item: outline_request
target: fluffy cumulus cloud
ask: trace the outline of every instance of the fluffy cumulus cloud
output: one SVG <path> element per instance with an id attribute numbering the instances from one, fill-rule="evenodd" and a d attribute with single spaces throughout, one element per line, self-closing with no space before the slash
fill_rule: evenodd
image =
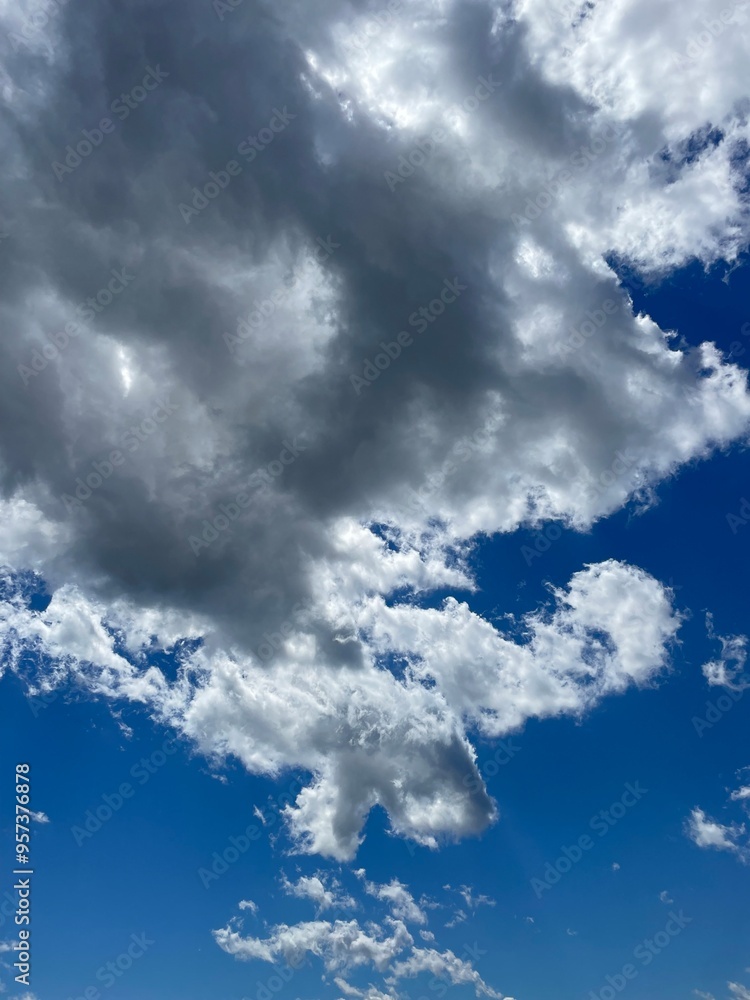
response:
<path id="1" fill-rule="evenodd" d="M 708 817 L 701 808 L 695 807 L 691 813 L 688 824 L 688 835 L 698 847 L 729 851 L 737 853 L 741 850 L 736 842 L 745 831 L 744 826 L 731 825 L 724 825 Z"/>
<path id="2" fill-rule="evenodd" d="M 367 893 L 388 904 L 394 917 L 407 923 L 425 924 L 427 920 L 426 914 L 417 903 L 407 888 L 398 879 L 393 879 L 389 884 L 379 884 L 369 881 L 364 882 Z"/>
<path id="3" fill-rule="evenodd" d="M 750 844 L 746 836 L 746 826 L 744 822 L 732 822 L 725 824 L 711 818 L 699 807 L 694 807 L 686 823 L 686 834 L 698 847 L 729 852 L 745 863 L 750 863 Z M 739 803 L 746 813 L 750 814 L 750 786 L 742 785 L 730 792 L 729 802 Z M 738 772 L 738 776 L 748 772 L 750 768 L 745 767 Z"/>
<path id="4" fill-rule="evenodd" d="M 295 883 L 282 876 L 282 886 L 287 893 L 298 898 L 311 900 L 316 906 L 319 913 L 325 910 L 333 908 L 350 908 L 356 905 L 355 900 L 350 896 L 341 892 L 339 884 L 336 879 L 328 877 L 322 872 L 312 876 L 300 876 Z"/>
<path id="5" fill-rule="evenodd" d="M 343 996 L 365 998 L 369 1000 L 391 1000 L 404 995 L 399 983 L 427 973 L 436 984 L 440 981 L 453 985 L 467 984 L 473 987 L 476 995 L 502 1000 L 503 995 L 486 983 L 474 965 L 474 960 L 485 953 L 475 947 L 459 957 L 451 951 L 417 946 L 405 922 L 425 923 L 427 917 L 419 911 L 407 887 L 395 880 L 388 885 L 378 885 L 366 879 L 364 871 L 355 873 L 363 879 L 365 892 L 387 906 L 392 912 L 380 920 L 370 919 L 364 927 L 355 919 L 319 920 L 273 926 L 264 938 L 243 934 L 242 921 L 236 918 L 212 933 L 221 950 L 241 961 L 260 961 L 276 965 L 281 979 L 288 983 L 309 955 L 319 961 L 324 975 L 330 975 Z M 355 985 L 352 979 L 379 975 L 380 982 Z M 434 942 L 434 935 L 421 931 L 423 939 Z M 309 893 L 311 901 L 317 903 L 316 895 Z"/>
<path id="6" fill-rule="evenodd" d="M 402 922 L 393 921 L 385 928 L 363 929 L 356 920 L 330 922 L 317 920 L 305 922 L 291 926 L 281 925 L 275 928 L 267 939 L 244 937 L 230 926 L 214 931 L 214 936 L 221 949 L 242 960 L 260 959 L 271 963 L 281 958 L 294 965 L 305 953 L 311 953 L 321 958 L 327 971 L 336 971 L 364 965 L 371 966 L 381 972 L 387 969 L 395 956 L 412 944 L 413 940 Z"/>
<path id="7" fill-rule="evenodd" d="M 405 977 L 413 977 L 425 971 L 436 977 L 447 979 L 451 984 L 456 985 L 465 983 L 473 985 L 477 996 L 487 996 L 501 1000 L 502 995 L 486 984 L 470 962 L 457 957 L 451 950 L 442 953 L 432 949 L 415 949 L 410 956 L 394 964 L 392 978 L 394 982 Z"/>
<path id="8" fill-rule="evenodd" d="M 633 500 L 644 505 L 663 478 L 748 434 L 750 403 L 745 373 L 708 342 L 690 346 L 634 311 L 610 264 L 619 259 L 652 276 L 691 260 L 733 262 L 748 238 L 747 119 L 742 86 L 749 45 L 744 6 L 696 0 L 657 12 L 644 0 L 579 5 L 545 0 L 396 1 L 377 19 L 365 0 L 246 0 L 235 8 L 192 0 L 122 6 L 88 0 L 31 23 L 19 8 L 2 5 L 3 162 L 0 207 L 3 345 L 0 372 L 0 558 L 9 568 L 2 627 L 4 661 L 40 693 L 74 682 L 100 697 L 134 701 L 214 758 L 236 757 L 252 772 L 273 775 L 294 767 L 309 777 L 286 816 L 299 849 L 345 859 L 356 853 L 369 810 L 384 807 L 393 832 L 427 845 L 481 831 L 498 813 L 477 771 L 469 730 L 491 739 L 538 718 L 586 712 L 607 696 L 650 682 L 664 668 L 679 621 L 667 589 L 637 568 L 612 560 L 582 568 L 505 634 L 471 610 L 473 539 L 555 519 L 581 530 Z M 148 660 L 154 649 L 167 649 L 177 666 L 169 676 Z M 45 580 L 50 603 L 27 600 L 33 573 Z M 422 599 L 438 589 L 455 594 L 435 608 Z"/>
<path id="9" fill-rule="evenodd" d="M 208 635 L 204 645 L 178 643 L 185 622 L 151 613 L 144 622 L 123 603 L 104 608 L 70 586 L 58 588 L 44 611 L 30 609 L 20 587 L 5 604 L 6 659 L 37 691 L 73 682 L 97 695 L 144 704 L 163 724 L 174 727 L 209 757 L 235 756 L 253 772 L 274 775 L 292 766 L 312 776 L 285 814 L 299 849 L 344 859 L 354 856 L 368 812 L 377 804 L 387 810 L 393 832 L 434 848 L 441 838 L 478 833 L 497 816 L 497 807 L 484 787 L 466 731 L 470 723 L 491 738 L 519 728 L 527 719 L 584 713 L 605 696 L 648 682 L 664 667 L 668 645 L 681 623 L 667 590 L 644 572 L 614 561 L 589 566 L 575 575 L 567 589 L 554 592 L 554 607 L 530 612 L 518 625 L 519 635 L 506 635 L 451 597 L 438 611 L 407 602 L 388 605 L 379 594 L 347 607 L 342 597 L 328 597 L 330 621 L 343 623 L 360 645 L 364 663 L 324 666 L 313 633 L 301 624 L 269 665 L 237 650 L 227 650 Z M 155 646 L 171 650 L 179 667 L 174 680 L 148 661 Z M 408 902 L 396 883 L 375 890 L 405 908 Z M 399 672 L 382 666 L 386 654 L 401 659 Z"/>

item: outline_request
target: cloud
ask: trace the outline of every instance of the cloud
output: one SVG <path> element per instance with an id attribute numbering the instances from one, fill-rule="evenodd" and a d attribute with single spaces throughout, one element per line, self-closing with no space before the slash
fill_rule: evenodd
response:
<path id="1" fill-rule="evenodd" d="M 745 833 L 744 825 L 724 825 L 708 817 L 702 809 L 695 807 L 692 812 L 688 822 L 687 834 L 698 847 L 731 852 L 742 858 L 743 851 L 736 841 Z"/>
<path id="2" fill-rule="evenodd" d="M 294 896 L 311 900 L 316 906 L 319 913 L 332 908 L 351 908 L 357 905 L 355 901 L 351 896 L 340 892 L 340 885 L 335 878 L 327 877 L 323 872 L 312 876 L 302 876 L 294 883 L 290 882 L 286 877 L 282 875 L 282 886 L 287 893 Z"/>
<path id="3" fill-rule="evenodd" d="M 32 821 L 37 822 L 41 824 L 48 824 L 50 821 L 49 817 L 42 811 L 31 811 L 29 815 Z"/>
<path id="4" fill-rule="evenodd" d="M 379 884 L 369 881 L 365 883 L 365 888 L 368 894 L 388 903 L 395 918 L 401 921 L 422 924 L 427 923 L 427 915 L 418 905 L 406 887 L 394 877 L 389 884 Z"/>
<path id="5" fill-rule="evenodd" d="M 434 949 L 422 949 L 414 948 L 410 956 L 394 964 L 392 975 L 393 983 L 402 978 L 410 978 L 427 971 L 433 976 L 447 979 L 451 984 L 456 985 L 465 983 L 473 985 L 476 995 L 492 997 L 501 1000 L 502 995 L 487 985 L 470 963 L 459 958 L 452 951 L 439 952 Z"/>
<path id="6" fill-rule="evenodd" d="M 727 986 L 730 996 L 729 1000 L 750 1000 L 750 991 L 744 985 L 733 982 L 728 982 Z M 693 993 L 702 1000 L 716 1000 L 713 994 L 701 991 L 696 989 Z"/>
<path id="7" fill-rule="evenodd" d="M 305 922 L 294 925 L 278 925 L 267 940 L 243 936 L 230 926 L 214 931 L 213 935 L 218 945 L 227 953 L 243 961 L 260 960 L 273 963 L 280 958 L 293 965 L 309 953 L 321 959 L 327 972 L 345 971 L 362 966 L 369 966 L 383 973 L 399 953 L 412 945 L 413 940 L 402 922 L 386 921 L 389 926 L 373 928 L 370 933 L 361 928 L 357 920 L 343 921 L 324 921 Z"/>
<path id="8" fill-rule="evenodd" d="M 358 997 L 362 995 L 361 991 L 352 986 L 341 977 L 335 977 L 334 981 L 337 987 L 347 996 L 356 996 Z"/>
<path id="9" fill-rule="evenodd" d="M 654 15 L 646 0 L 617 0 L 550 27 L 547 0 L 521 0 L 513 7 L 414 0 L 364 47 L 356 42 L 367 14 L 360 3 L 246 0 L 227 26 L 196 0 L 121 10 L 105 0 L 75 22 L 61 15 L 27 38 L 15 8 L 3 8 L 4 161 L 0 200 L 6 255 L 1 319 L 15 334 L 0 364 L 0 561 L 11 569 L 0 634 L 5 662 L 39 692 L 73 685 L 113 703 L 134 702 L 215 760 L 236 758 L 253 774 L 305 773 L 308 783 L 285 813 L 296 850 L 347 860 L 356 854 L 370 809 L 383 807 L 392 832 L 426 846 L 479 833 L 499 815 L 479 776 L 469 731 L 479 739 L 519 730 L 528 719 L 583 715 L 607 696 L 652 683 L 664 668 L 680 622 L 668 590 L 639 569 L 610 559 L 582 569 L 506 634 L 471 609 L 475 540 L 552 522 L 581 531 L 632 502 L 645 508 L 679 469 L 747 437 L 750 416 L 746 374 L 709 343 L 688 345 L 634 310 L 610 263 L 616 259 L 652 277 L 690 261 L 734 263 L 750 232 L 740 155 L 749 128 L 741 103 L 749 43 L 743 20 L 676 70 L 652 52 L 691 44 L 688 28 L 699 1 Z M 34 572 L 50 590 L 49 607 L 31 611 L 17 585 Z M 148 75 L 161 82 L 131 111 L 116 104 Z M 170 677 L 148 659 L 157 648 L 175 659 Z M 40 672 L 29 667 L 27 651 L 43 653 Z M 104 108 L 113 125 L 98 138 Z"/>
<path id="10" fill-rule="evenodd" d="M 362 924 L 357 920 L 319 920 L 275 925 L 263 938 L 243 934 L 241 919 L 234 918 L 227 925 L 212 932 L 216 942 L 223 951 L 242 961 L 261 961 L 278 965 L 282 960 L 293 970 L 298 969 L 308 955 L 322 962 L 323 973 L 334 977 L 334 981 L 345 996 L 392 1000 L 402 993 L 397 987 L 399 981 L 426 973 L 455 985 L 468 984 L 473 986 L 477 996 L 501 998 L 502 994 L 486 984 L 472 962 L 486 953 L 476 945 L 460 956 L 436 947 L 418 947 L 405 922 L 424 923 L 424 918 L 407 887 L 394 878 L 388 883 L 380 884 L 367 880 L 363 869 L 352 873 L 359 879 L 365 894 L 385 904 L 391 912 L 382 921 L 372 917 Z M 349 981 L 350 974 L 378 973 L 382 981 L 361 989 Z M 423 941 L 434 945 L 436 935 L 420 927 L 419 934 Z M 366 900 L 351 900 L 351 905 L 364 908 Z M 307 894 L 308 883 L 304 883 L 303 895 Z"/>
<path id="11" fill-rule="evenodd" d="M 731 636 L 721 636 L 716 634 L 713 627 L 713 617 L 709 612 L 706 616 L 707 629 L 709 637 L 721 643 L 721 655 L 719 659 L 705 663 L 702 667 L 703 674 L 710 686 L 718 686 L 737 691 L 741 691 L 750 686 L 750 682 L 744 677 L 744 671 L 747 655 L 747 637 L 743 635 Z"/>
<path id="12" fill-rule="evenodd" d="M 308 772 L 313 778 L 284 812 L 298 849 L 346 859 L 355 855 L 368 811 L 377 803 L 387 810 L 393 832 L 434 848 L 441 838 L 477 834 L 498 816 L 484 787 L 466 731 L 473 723 L 484 736 L 499 736 L 521 727 L 528 718 L 579 715 L 593 708 L 602 697 L 651 682 L 667 664 L 668 647 L 681 624 L 668 591 L 650 576 L 626 564 L 609 561 L 576 572 L 567 588 L 552 591 L 553 606 L 528 613 L 520 623 L 521 639 L 505 635 L 452 597 L 436 610 L 407 603 L 386 604 L 379 596 L 327 608 L 331 618 L 347 619 L 349 634 L 357 636 L 364 662 L 356 666 L 328 666 L 319 657 L 312 636 L 300 636 L 268 666 L 209 641 L 178 647 L 176 681 L 148 662 L 155 643 L 175 652 L 181 636 L 194 634 L 191 623 L 169 613 L 140 619 L 130 606 L 116 602 L 105 608 L 68 586 L 55 593 L 44 613 L 28 609 L 20 594 L 3 607 L 10 644 L 5 661 L 19 666 L 21 649 L 31 644 L 55 663 L 37 682 L 47 686 L 72 682 L 97 695 L 141 704 L 215 760 L 234 755 L 251 771 L 273 776 L 290 767 Z M 400 677 L 381 665 L 386 654 L 398 655 L 407 665 Z"/>
<path id="13" fill-rule="evenodd" d="M 257 915 L 258 911 L 258 906 L 254 901 L 248 900 L 241 900 L 238 904 L 239 910 L 249 910 L 253 915 Z"/>
<path id="14" fill-rule="evenodd" d="M 698 847 L 730 852 L 744 863 L 750 863 L 750 843 L 746 840 L 742 843 L 746 833 L 745 823 L 723 824 L 708 817 L 701 808 L 695 807 L 686 824 L 686 834 Z M 729 802 L 740 802 L 745 810 L 750 813 L 750 788 L 742 786 L 729 793 Z M 747 772 L 750 768 L 744 767 L 737 771 L 738 777 Z"/>
<path id="15" fill-rule="evenodd" d="M 346 997 L 354 997 L 363 998 L 363 1000 L 398 1000 L 398 996 L 390 992 L 385 993 L 376 988 L 371 986 L 364 990 L 354 987 L 341 977 L 334 977 L 334 982 L 339 989 L 343 992 Z"/>
<path id="16" fill-rule="evenodd" d="M 473 910 L 483 905 L 493 907 L 497 904 L 495 900 L 484 894 L 474 895 L 472 887 L 462 885 L 458 891 L 463 898 L 467 906 Z"/>
<path id="17" fill-rule="evenodd" d="M 659 900 L 663 903 L 667 905 L 671 905 L 674 901 L 666 890 L 659 893 Z"/>

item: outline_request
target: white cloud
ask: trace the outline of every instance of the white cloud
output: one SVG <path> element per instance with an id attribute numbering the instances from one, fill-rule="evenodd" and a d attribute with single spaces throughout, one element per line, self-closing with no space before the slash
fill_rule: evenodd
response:
<path id="1" fill-rule="evenodd" d="M 659 893 L 659 900 L 663 903 L 667 905 L 671 905 L 674 901 L 670 896 L 668 891 L 665 890 Z"/>
<path id="2" fill-rule="evenodd" d="M 321 873 L 311 876 L 300 876 L 296 882 L 292 883 L 286 877 L 282 875 L 282 884 L 284 889 L 288 894 L 301 898 L 309 899 L 316 905 L 318 913 L 334 908 L 346 909 L 356 906 L 355 900 L 349 895 L 342 892 L 340 885 L 336 879 Z"/>
<path id="3" fill-rule="evenodd" d="M 238 904 L 239 910 L 249 910 L 253 915 L 257 915 L 258 911 L 258 906 L 254 901 L 250 900 L 241 900 Z"/>
<path id="4" fill-rule="evenodd" d="M 744 4 L 728 5 L 734 9 L 732 24 L 724 26 L 717 18 L 721 5 L 710 0 L 691 0 L 677 9 L 666 6 L 656 11 L 644 0 L 620 0 L 587 8 L 585 18 L 576 18 L 574 5 L 552 4 L 561 13 L 552 28 L 545 18 L 545 0 L 525 0 L 521 5 L 534 50 L 549 81 L 570 83 L 583 98 L 591 100 L 618 120 L 628 119 L 635 145 L 649 143 L 648 130 L 655 124 L 671 152 L 706 123 L 727 127 L 733 139 L 746 134 L 747 124 L 736 111 L 745 94 L 744 82 L 736 76 L 747 57 L 747 10 Z M 743 213 L 731 182 L 730 143 L 700 156 L 671 175 L 663 162 L 661 172 L 655 159 L 640 165 L 625 154 L 619 158 L 620 182 L 629 189 L 628 205 L 610 184 L 612 208 L 619 203 L 623 208 L 602 237 L 649 266 L 676 266 L 695 248 L 697 255 L 711 257 L 742 248 Z M 717 25 L 720 37 L 694 44 L 705 28 L 700 18 L 707 17 Z"/>
<path id="5" fill-rule="evenodd" d="M 721 654 L 719 659 L 707 662 L 702 667 L 702 671 L 709 685 L 722 687 L 737 691 L 741 691 L 750 686 L 750 682 L 744 675 L 744 670 L 747 657 L 747 637 L 743 635 L 731 636 L 722 636 L 715 634 L 713 626 L 713 616 L 708 612 L 706 619 L 709 637 L 720 642 L 721 646 Z"/>
<path id="6" fill-rule="evenodd" d="M 427 917 L 425 913 L 418 905 L 405 885 L 395 878 L 386 884 L 379 884 L 369 881 L 365 883 L 365 888 L 368 894 L 388 903 L 395 918 L 407 922 L 422 924 L 427 923 Z"/>
<path id="7" fill-rule="evenodd" d="M 169 613 L 141 618 L 133 607 L 116 602 L 107 610 L 70 586 L 57 590 L 45 612 L 30 612 L 18 604 L 4 606 L 9 635 L 16 637 L 7 658 L 12 662 L 26 642 L 54 657 L 54 667 L 38 682 L 50 687 L 71 681 L 98 695 L 141 703 L 212 758 L 235 756 L 252 772 L 275 776 L 290 766 L 313 775 L 311 781 L 284 812 L 299 849 L 347 860 L 355 854 L 368 811 L 378 803 L 386 809 L 394 832 L 433 847 L 443 838 L 480 832 L 497 814 L 484 788 L 465 729 L 474 723 L 486 736 L 499 736 L 519 728 L 530 718 L 585 714 L 602 698 L 651 681 L 666 666 L 669 645 L 681 622 L 668 593 L 657 581 L 634 567 L 608 560 L 575 573 L 567 589 L 553 590 L 554 607 L 529 613 L 522 621 L 523 639 L 511 638 L 451 597 L 437 610 L 406 603 L 390 605 L 377 595 L 358 604 L 324 588 L 327 617 L 357 641 L 363 660 L 355 666 L 325 664 L 312 635 L 301 632 L 268 666 L 220 645 L 209 635 L 205 645 L 184 654 L 177 680 L 171 681 L 146 658 L 154 635 L 165 646 L 194 629 Z M 408 666 L 401 677 L 380 666 L 386 653 L 401 655 Z"/>
<path id="8" fill-rule="evenodd" d="M 356 920 L 328 922 L 319 920 L 290 926 L 282 924 L 274 928 L 268 939 L 244 937 L 230 926 L 214 931 L 214 938 L 222 950 L 241 960 L 260 960 L 273 963 L 280 958 L 291 964 L 299 961 L 308 953 L 320 957 L 328 973 L 345 971 L 362 966 L 369 966 L 380 972 L 385 972 L 397 955 L 413 945 L 413 940 L 402 921 L 386 920 L 387 928 L 371 926 L 370 932 L 363 929 Z"/>
<path id="9" fill-rule="evenodd" d="M 745 838 L 746 828 L 744 823 L 734 822 L 730 824 L 723 824 L 707 816 L 701 808 L 695 807 L 686 824 L 686 833 L 698 847 L 726 851 L 735 855 L 737 859 L 745 863 L 750 863 L 750 840 Z M 750 789 L 743 785 L 729 793 L 729 802 L 737 802 L 747 809 L 747 804 L 750 799 Z M 742 767 L 737 772 L 738 777 L 748 771 L 749 767 Z"/>
<path id="10" fill-rule="evenodd" d="M 744 825 L 724 825 L 708 817 L 702 809 L 695 807 L 692 812 L 688 822 L 688 835 L 698 847 L 712 849 L 728 851 L 742 856 L 743 852 L 737 841 L 745 833 Z"/>
<path id="11" fill-rule="evenodd" d="M 483 905 L 494 907 L 497 901 L 486 895 L 482 894 L 474 895 L 472 887 L 462 885 L 458 891 L 463 898 L 467 906 L 473 910 Z"/>
<path id="12" fill-rule="evenodd" d="M 441 951 L 434 947 L 418 948 L 404 921 L 424 922 L 408 888 L 394 878 L 388 883 L 379 884 L 366 880 L 364 870 L 358 870 L 353 873 L 360 879 L 365 893 L 387 905 L 392 912 L 381 921 L 369 918 L 363 925 L 357 920 L 314 920 L 291 925 L 284 923 L 272 927 L 265 938 L 242 934 L 242 920 L 234 918 L 227 926 L 213 931 L 215 941 L 223 951 L 242 961 L 262 961 L 278 965 L 282 960 L 297 969 L 307 955 L 318 959 L 344 995 L 362 997 L 366 1000 L 390 999 L 403 995 L 397 985 L 400 980 L 412 978 L 424 972 L 455 985 L 464 983 L 472 985 L 477 995 L 501 998 L 502 994 L 487 985 L 473 965 L 470 951 L 459 957 L 449 950 Z M 361 989 L 348 981 L 349 974 L 357 970 L 379 974 L 383 982 Z M 419 934 L 424 942 L 435 943 L 434 933 L 420 927 Z M 364 906 L 365 902 L 352 901 L 353 905 Z M 482 953 L 475 949 L 475 958 Z"/>
<path id="13" fill-rule="evenodd" d="M 750 1000 L 750 990 L 742 984 L 732 982 L 728 982 L 727 987 L 730 995 L 729 1000 Z M 710 993 L 701 991 L 696 989 L 693 993 L 702 1000 L 715 1000 L 714 995 Z"/>
<path id="14" fill-rule="evenodd" d="M 398 996 L 390 991 L 386 993 L 376 988 L 371 986 L 364 990 L 359 989 L 346 982 L 342 977 L 334 977 L 334 982 L 346 997 L 357 997 L 363 1000 L 399 1000 Z"/>
<path id="15" fill-rule="evenodd" d="M 362 992 L 348 983 L 341 977 L 335 977 L 334 981 L 337 987 L 347 996 L 352 996 L 361 997 Z"/>
<path id="16" fill-rule="evenodd" d="M 422 949 L 414 948 L 407 958 L 395 963 L 392 970 L 392 981 L 395 982 L 402 978 L 411 978 L 423 972 L 427 972 L 434 976 L 448 979 L 454 986 L 465 983 L 472 985 L 477 996 L 486 996 L 502 1000 L 502 995 L 487 985 L 470 963 L 457 957 L 452 951 L 439 952 L 434 949 Z"/>
<path id="17" fill-rule="evenodd" d="M 466 885 L 462 885 L 459 889 L 454 889 L 449 885 L 444 885 L 443 888 L 458 893 L 465 903 L 468 910 L 473 911 L 482 906 L 496 906 L 495 900 L 481 893 L 475 897 L 473 887 Z M 453 911 L 453 915 L 449 921 L 444 925 L 447 927 L 456 927 L 469 919 L 469 914 L 460 907 Z M 533 923 L 531 917 L 525 918 Z"/>

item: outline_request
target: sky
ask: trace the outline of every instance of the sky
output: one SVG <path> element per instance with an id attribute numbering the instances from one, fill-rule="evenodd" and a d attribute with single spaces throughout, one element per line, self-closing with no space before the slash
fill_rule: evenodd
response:
<path id="1" fill-rule="evenodd" d="M 9 1000 L 414 1000 L 480 997 L 514 1000 L 749 1000 L 750 774 L 748 669 L 750 254 L 749 4 L 536 0 L 199 0 L 35 2 L 0 5 L 3 163 L 0 167 L 0 754 L 0 995 Z"/>

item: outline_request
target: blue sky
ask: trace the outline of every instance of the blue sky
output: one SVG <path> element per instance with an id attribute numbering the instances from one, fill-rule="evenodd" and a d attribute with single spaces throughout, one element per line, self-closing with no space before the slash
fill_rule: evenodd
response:
<path id="1" fill-rule="evenodd" d="M 750 1000 L 750 781 L 747 593 L 750 561 L 750 221 L 747 4 L 700 0 L 654 9 L 649 0 L 575 4 L 562 0 L 324 0 L 312 6 L 291 0 L 165 0 L 155 8 L 99 0 L 73 9 L 0 10 L 6 160 L 0 174 L 0 348 L 0 767 L 5 776 L 0 819 L 0 996 L 9 1000 L 404 1000 L 487 997 L 497 1000 Z M 15 978 L 14 788 L 22 787 L 30 766 L 31 976 Z M 115 128 L 106 114 L 127 105 Z"/>

